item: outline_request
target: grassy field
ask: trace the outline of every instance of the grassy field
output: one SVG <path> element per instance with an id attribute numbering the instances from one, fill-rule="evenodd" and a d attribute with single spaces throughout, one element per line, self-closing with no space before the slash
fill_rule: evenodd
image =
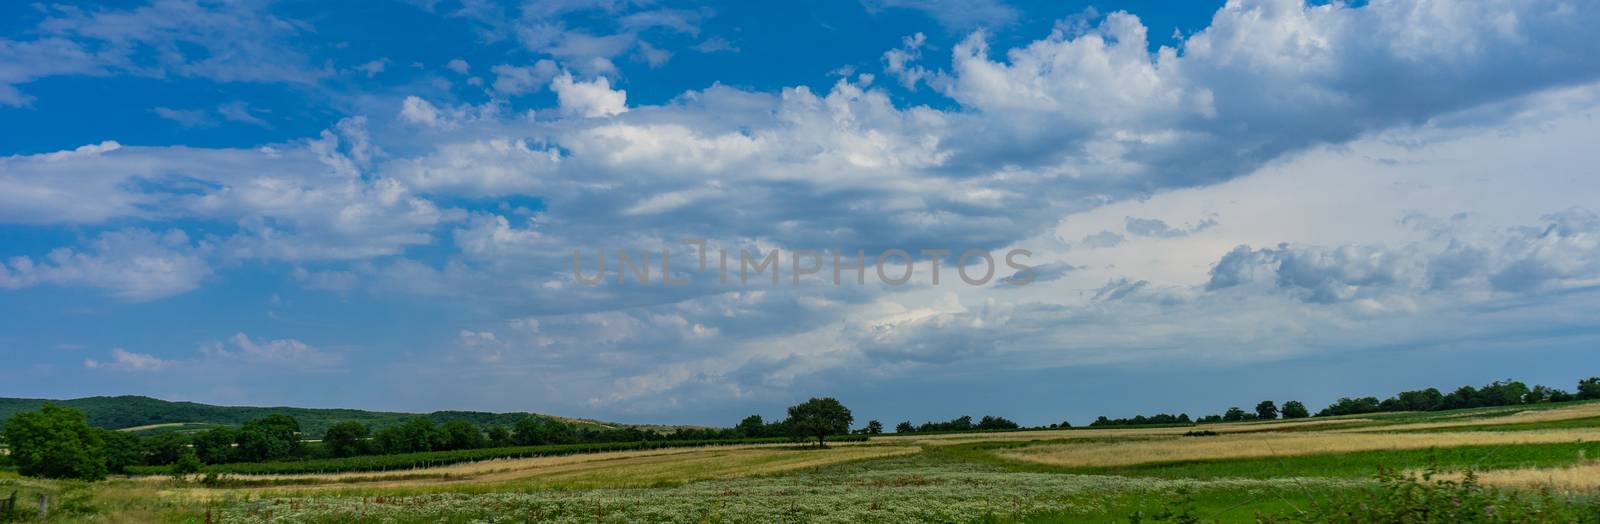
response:
<path id="1" fill-rule="evenodd" d="M 1441 479 L 1462 479 L 1468 470 L 1497 489 L 1550 497 L 1544 504 L 1578 508 L 1600 498 L 1600 461 L 1600 428 L 1593 427 L 1597 404 L 1580 404 L 1546 409 L 1387 414 L 1301 421 L 1207 425 L 1215 436 L 1184 436 L 1191 428 L 1124 428 L 890 436 L 818 449 L 779 444 L 640 450 L 482 461 L 400 471 L 281 475 L 236 475 L 178 480 L 163 476 L 120 478 L 93 484 L 33 480 L 0 474 L 0 498 L 15 490 L 24 502 L 47 492 L 55 502 L 50 520 L 69 522 L 914 522 L 1149 522 L 1177 511 L 1204 522 L 1255 522 L 1259 515 L 1302 516 L 1313 508 L 1338 507 L 1377 488 L 1372 478 L 1381 466 L 1409 471 L 1436 470 Z M 26 511 L 9 518 L 33 519 Z"/>

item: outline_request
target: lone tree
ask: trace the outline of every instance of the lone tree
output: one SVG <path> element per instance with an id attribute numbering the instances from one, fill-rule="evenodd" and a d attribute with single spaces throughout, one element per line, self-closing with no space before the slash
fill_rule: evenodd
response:
<path id="1" fill-rule="evenodd" d="M 872 435 L 883 434 L 883 425 L 878 420 L 870 420 L 865 429 L 865 434 Z"/>
<path id="2" fill-rule="evenodd" d="M 101 480 L 107 474 L 107 457 L 102 431 L 88 425 L 85 414 L 77 410 L 45 403 L 38 412 L 19 413 L 5 423 L 5 440 L 10 447 L 9 459 L 23 475 L 51 478 L 67 478 L 87 480 Z"/>
<path id="3" fill-rule="evenodd" d="M 1263 420 L 1274 420 L 1278 418 L 1279 412 L 1275 403 L 1269 399 L 1258 404 L 1255 409 L 1258 419 Z"/>
<path id="4" fill-rule="evenodd" d="M 825 447 L 825 436 L 848 433 L 853 417 L 849 409 L 833 398 L 812 398 L 806 402 L 788 408 L 788 425 L 792 434 L 799 437 L 815 436 L 818 441 L 818 447 Z"/>
<path id="5" fill-rule="evenodd" d="M 1223 420 L 1229 422 L 1237 422 L 1245 420 L 1245 413 L 1240 407 L 1230 407 L 1223 416 Z"/>
<path id="6" fill-rule="evenodd" d="M 1285 419 L 1297 419 L 1309 417 L 1309 410 L 1299 401 L 1286 401 L 1282 408 L 1282 417 Z"/>

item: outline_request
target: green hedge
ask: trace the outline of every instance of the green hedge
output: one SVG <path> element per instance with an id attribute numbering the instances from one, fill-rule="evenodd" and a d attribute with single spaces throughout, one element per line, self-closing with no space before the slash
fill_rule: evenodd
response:
<path id="1" fill-rule="evenodd" d="M 495 459 L 569 455 L 573 454 L 728 445 L 787 443 L 794 441 L 785 437 L 769 438 L 667 441 L 611 442 L 492 448 L 383 455 L 367 455 L 344 458 L 254 463 L 236 463 L 209 465 L 202 469 L 202 473 L 233 474 L 308 474 L 400 470 L 430 467 Z M 134 475 L 163 475 L 170 473 L 170 466 L 131 466 L 127 471 Z M 856 442 L 868 440 L 866 435 L 841 435 L 828 438 L 833 442 Z"/>

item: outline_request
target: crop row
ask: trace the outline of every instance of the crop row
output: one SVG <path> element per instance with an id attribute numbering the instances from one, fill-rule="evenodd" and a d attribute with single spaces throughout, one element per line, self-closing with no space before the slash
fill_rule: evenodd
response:
<path id="1" fill-rule="evenodd" d="M 782 443 L 793 442 L 787 438 L 763 438 L 613 442 L 564 444 L 425 452 L 385 455 L 366 455 L 341 458 L 272 462 L 216 464 L 203 467 L 203 473 L 230 474 L 310 474 L 402 470 L 442 466 L 460 463 L 509 458 L 521 458 L 670 448 Z M 171 468 L 166 466 L 134 466 L 128 468 L 131 475 L 156 475 L 167 474 Z M 866 435 L 841 435 L 829 439 L 835 442 L 866 441 Z"/>

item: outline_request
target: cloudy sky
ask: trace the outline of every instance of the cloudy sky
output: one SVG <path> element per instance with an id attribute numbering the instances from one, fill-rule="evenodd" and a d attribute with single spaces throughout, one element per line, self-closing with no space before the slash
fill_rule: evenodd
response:
<path id="1" fill-rule="evenodd" d="M 123 393 L 227 404 L 532 411 L 625 421 L 724 424 L 819 394 L 840 397 L 861 419 L 923 420 L 996 413 L 1030 425 L 1162 411 L 1207 414 L 1269 398 L 1322 405 L 1339 396 L 1514 378 L 1566 387 L 1600 371 L 1600 54 L 1600 4 L 1575 0 L 1440 2 L 1005 2 L 1001 0 L 849 0 L 793 3 L 736 2 L 413 0 L 350 3 L 156 0 L 147 4 L 7 4 L 0 33 L 0 395 L 57 398 Z M 1029 250 L 1030 284 L 962 283 L 956 257 L 921 257 L 923 249 Z M 919 254 L 909 284 L 831 282 L 832 256 L 891 249 Z M 719 281 L 717 252 L 779 253 L 783 280 Z M 617 282 L 617 252 L 654 253 L 654 282 Z M 608 281 L 591 287 L 574 278 L 573 252 L 583 252 L 591 275 L 596 249 L 609 254 Z M 793 281 L 792 252 L 820 252 L 821 272 Z M 662 250 L 679 285 L 660 283 Z"/>

